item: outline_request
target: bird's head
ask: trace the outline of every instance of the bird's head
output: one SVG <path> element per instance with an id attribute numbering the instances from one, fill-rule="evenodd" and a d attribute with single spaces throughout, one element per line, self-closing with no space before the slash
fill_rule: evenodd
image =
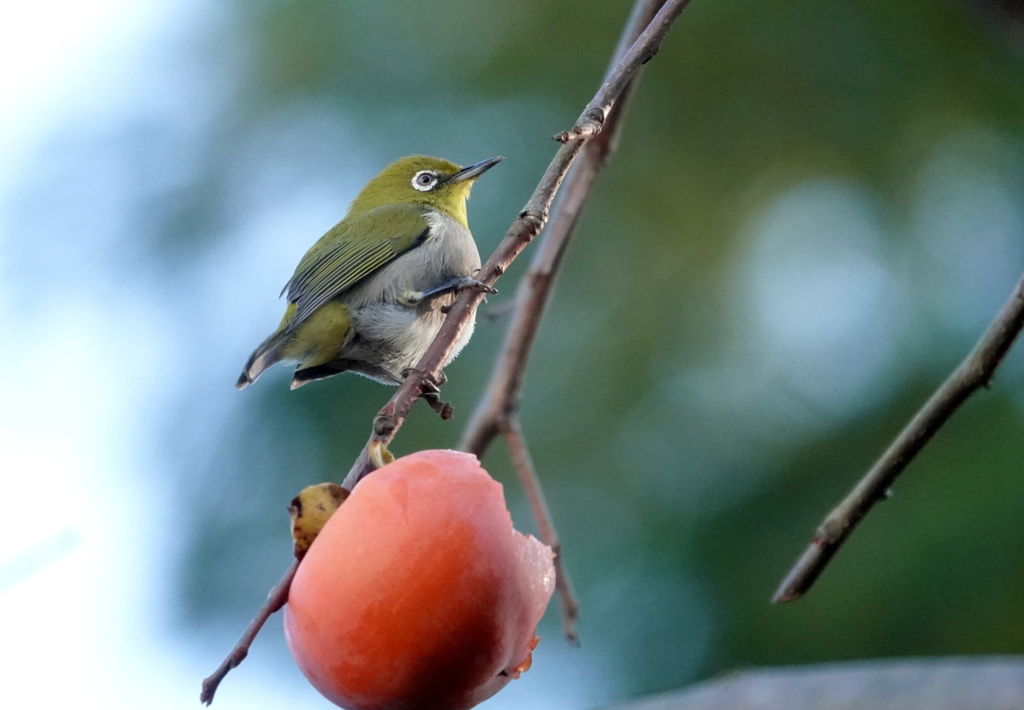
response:
<path id="1" fill-rule="evenodd" d="M 472 185 L 478 177 L 504 158 L 497 157 L 463 168 L 447 160 L 426 156 L 408 156 L 391 163 L 367 184 L 351 204 L 350 215 L 390 204 L 411 203 L 423 203 L 449 214 L 468 228 L 465 203 L 469 197 Z"/>

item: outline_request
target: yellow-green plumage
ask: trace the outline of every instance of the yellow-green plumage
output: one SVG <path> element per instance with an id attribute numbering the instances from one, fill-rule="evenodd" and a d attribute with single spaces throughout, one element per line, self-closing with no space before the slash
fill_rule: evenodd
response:
<path id="1" fill-rule="evenodd" d="M 322 365 L 334 359 L 339 351 L 353 334 L 351 320 L 347 307 L 335 301 L 330 301 L 317 310 L 298 327 L 282 349 L 282 359 L 300 361 L 304 368 Z M 294 316 L 294 303 L 288 309 Z M 286 311 L 286 320 L 291 319 Z"/>
<path id="2" fill-rule="evenodd" d="M 308 250 L 285 287 L 289 303 L 279 328 L 253 352 L 237 384 L 240 389 L 254 381 L 266 368 L 281 360 L 298 361 L 293 387 L 349 369 L 384 382 L 397 383 L 403 367 L 412 367 L 443 321 L 442 307 L 451 301 L 455 290 L 476 284 L 471 277 L 479 267 L 479 255 L 468 229 L 465 203 L 475 179 L 501 159 L 492 159 L 464 169 L 446 160 L 413 155 L 394 162 L 370 181 L 354 200 L 345 218 Z"/>
<path id="3" fill-rule="evenodd" d="M 441 174 L 453 175 L 462 169 L 456 164 L 447 160 L 425 156 L 410 156 L 398 160 L 387 166 L 360 191 L 349 208 L 349 215 L 364 213 L 384 205 L 403 204 L 426 204 L 448 213 L 468 229 L 466 205 L 473 184 L 478 174 L 465 180 L 439 185 L 436 189 L 426 192 L 412 189 L 409 177 L 422 170 L 434 170 Z M 476 165 L 488 164 L 485 170 L 502 159 L 496 158 Z"/>

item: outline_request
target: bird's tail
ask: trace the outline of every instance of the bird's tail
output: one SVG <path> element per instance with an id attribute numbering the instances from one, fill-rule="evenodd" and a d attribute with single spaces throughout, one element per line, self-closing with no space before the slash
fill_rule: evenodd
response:
<path id="1" fill-rule="evenodd" d="M 268 338 L 256 348 L 246 363 L 236 383 L 236 388 L 243 389 L 250 384 L 254 383 L 265 370 L 282 359 L 282 352 L 290 334 L 287 330 L 283 329 Z"/>

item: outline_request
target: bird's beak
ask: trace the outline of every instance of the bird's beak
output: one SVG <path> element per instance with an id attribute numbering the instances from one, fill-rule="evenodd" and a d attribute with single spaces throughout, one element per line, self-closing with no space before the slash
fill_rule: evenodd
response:
<path id="1" fill-rule="evenodd" d="M 492 167 L 503 160 L 504 158 L 500 156 L 479 162 L 473 165 L 463 168 L 451 176 L 448 180 L 448 182 L 456 183 L 468 180 L 473 180 L 477 178 Z"/>

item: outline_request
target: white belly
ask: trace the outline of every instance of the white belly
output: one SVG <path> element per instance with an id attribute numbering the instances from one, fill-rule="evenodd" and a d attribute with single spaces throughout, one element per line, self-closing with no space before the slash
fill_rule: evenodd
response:
<path id="1" fill-rule="evenodd" d="M 393 304 L 371 304 L 352 311 L 356 335 L 338 357 L 370 363 L 399 378 L 403 369 L 415 367 L 427 350 L 439 331 L 445 316 L 436 307 L 424 312 L 417 309 Z M 445 366 L 467 345 L 475 326 L 475 313 L 457 341 L 451 355 L 441 366 Z M 454 299 L 450 297 L 441 297 L 438 301 L 449 303 Z"/>

